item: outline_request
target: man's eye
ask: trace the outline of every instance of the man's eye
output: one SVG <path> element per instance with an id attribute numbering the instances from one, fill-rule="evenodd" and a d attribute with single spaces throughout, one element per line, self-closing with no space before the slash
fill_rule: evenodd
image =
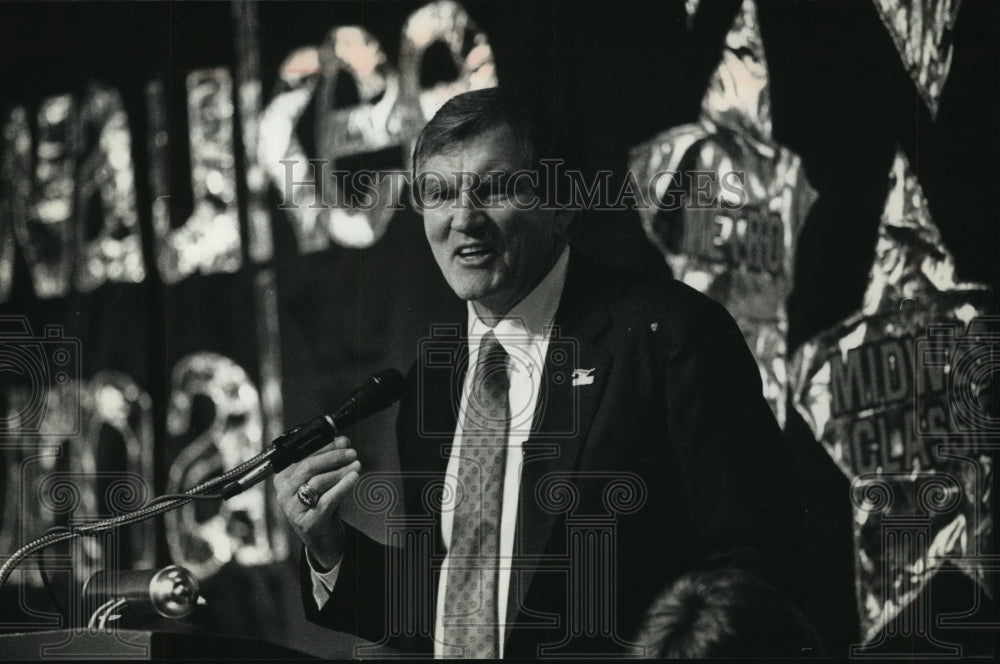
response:
<path id="1" fill-rule="evenodd" d="M 483 184 L 478 191 L 481 197 L 488 197 L 494 199 L 500 198 L 506 196 L 505 184 L 502 178 L 491 178 L 483 183 Z"/>
<path id="2" fill-rule="evenodd" d="M 434 188 L 425 190 L 423 197 L 425 203 L 438 203 L 448 199 L 448 192 L 444 190 Z"/>

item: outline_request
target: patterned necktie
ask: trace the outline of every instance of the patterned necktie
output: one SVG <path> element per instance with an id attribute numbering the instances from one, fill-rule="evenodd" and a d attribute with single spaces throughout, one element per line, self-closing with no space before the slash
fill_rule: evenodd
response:
<path id="1" fill-rule="evenodd" d="M 498 591 L 498 574 L 502 496 L 505 467 L 507 438 L 510 418 L 508 396 L 507 353 L 491 330 L 481 340 L 477 365 L 464 414 L 458 474 L 458 495 L 452 528 L 444 607 L 445 616 L 444 629 L 445 653 L 464 658 L 499 658 Z"/>

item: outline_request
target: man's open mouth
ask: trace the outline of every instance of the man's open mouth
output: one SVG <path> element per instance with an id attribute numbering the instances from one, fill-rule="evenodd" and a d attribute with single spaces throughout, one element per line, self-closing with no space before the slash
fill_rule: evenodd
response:
<path id="1" fill-rule="evenodd" d="M 473 245 L 468 245 L 458 248 L 455 252 L 456 257 L 464 261 L 475 261 L 484 259 L 494 254 L 495 250 L 491 246 L 483 244 L 477 244 Z"/>

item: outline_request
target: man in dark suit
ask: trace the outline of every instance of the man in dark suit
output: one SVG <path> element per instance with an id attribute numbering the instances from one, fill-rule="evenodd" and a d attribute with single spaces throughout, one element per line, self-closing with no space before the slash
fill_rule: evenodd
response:
<path id="1" fill-rule="evenodd" d="M 693 569 L 731 565 L 749 569 L 787 589 L 797 560 L 798 510 L 783 451 L 782 435 L 761 393 L 760 375 L 737 326 L 721 306 L 676 281 L 666 282 L 593 264 L 567 247 L 571 211 L 557 205 L 535 172 L 548 146 L 523 104 L 494 89 L 466 93 L 449 101 L 423 130 L 414 153 L 414 196 L 423 211 L 426 238 L 449 285 L 469 306 L 465 325 L 440 327 L 422 344 L 399 410 L 397 432 L 404 494 L 389 516 L 406 515 L 406 527 L 391 534 L 388 548 L 340 522 L 336 509 L 359 481 L 360 466 L 345 437 L 275 477 L 279 502 L 304 544 L 303 590 L 307 616 L 315 622 L 405 651 L 441 657 L 543 657 L 564 655 L 643 654 L 630 640 L 655 597 L 682 573 Z"/>

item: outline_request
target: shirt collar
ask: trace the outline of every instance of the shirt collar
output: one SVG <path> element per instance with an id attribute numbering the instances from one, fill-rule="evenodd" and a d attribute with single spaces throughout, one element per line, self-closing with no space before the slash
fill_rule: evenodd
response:
<path id="1" fill-rule="evenodd" d="M 569 258 L 569 249 L 567 245 L 563 250 L 558 259 L 540 283 L 519 302 L 492 328 L 501 344 L 510 352 L 508 346 L 511 342 L 522 341 L 537 343 L 544 339 L 554 319 L 566 280 Z M 472 354 L 477 351 L 482 336 L 491 329 L 477 314 L 471 302 L 468 302 L 468 341 Z"/>

